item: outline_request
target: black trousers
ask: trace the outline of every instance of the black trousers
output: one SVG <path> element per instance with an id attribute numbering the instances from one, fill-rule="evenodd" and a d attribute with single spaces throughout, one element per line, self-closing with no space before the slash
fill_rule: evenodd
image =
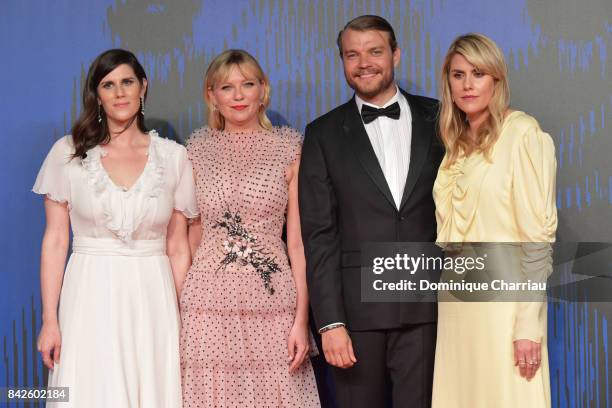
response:
<path id="1" fill-rule="evenodd" d="M 394 408 L 430 408 L 431 401 L 436 335 L 436 323 L 425 323 L 391 330 L 357 331 L 350 333 L 357 362 L 354 366 L 348 369 L 333 368 L 337 401 L 340 408 L 383 408 L 387 405 L 386 401 L 391 401 Z"/>

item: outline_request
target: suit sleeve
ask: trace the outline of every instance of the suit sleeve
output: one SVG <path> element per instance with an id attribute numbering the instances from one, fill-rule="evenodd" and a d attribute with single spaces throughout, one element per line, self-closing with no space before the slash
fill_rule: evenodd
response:
<path id="1" fill-rule="evenodd" d="M 342 284 L 340 266 L 340 243 L 337 216 L 337 203 L 333 185 L 329 175 L 328 164 L 322 150 L 318 139 L 321 135 L 310 124 L 306 129 L 301 158 L 299 176 L 299 202 L 302 234 L 305 251 L 307 274 L 307 280 L 312 309 L 318 329 L 333 323 L 341 322 L 346 323 L 346 319 L 342 291 Z"/>

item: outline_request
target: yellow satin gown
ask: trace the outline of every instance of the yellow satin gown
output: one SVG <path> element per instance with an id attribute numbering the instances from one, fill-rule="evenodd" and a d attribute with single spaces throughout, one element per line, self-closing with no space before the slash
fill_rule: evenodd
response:
<path id="1" fill-rule="evenodd" d="M 557 214 L 555 202 L 555 182 L 556 162 L 553 141 L 547 133 L 543 132 L 534 118 L 521 111 L 514 111 L 505 118 L 499 138 L 494 146 L 488 161 L 482 153 L 475 152 L 468 156 L 460 155 L 456 162 L 447 168 L 445 157 L 438 173 L 433 192 L 438 226 L 437 242 L 554 242 L 557 223 Z M 545 302 L 441 302 L 439 306 L 438 327 L 432 403 L 433 408 L 483 408 L 550 407 L 550 386 L 547 347 L 547 307 Z M 516 338 L 541 342 L 542 352 L 541 366 L 531 381 L 524 380 L 514 362 L 513 342 Z M 519 262 L 523 275 L 542 274 L 542 263 Z M 544 258 L 546 274 L 552 269 L 552 257 Z"/>

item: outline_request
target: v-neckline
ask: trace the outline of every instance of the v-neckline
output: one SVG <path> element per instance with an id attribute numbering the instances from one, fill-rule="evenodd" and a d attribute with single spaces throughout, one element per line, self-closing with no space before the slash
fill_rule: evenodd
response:
<path id="1" fill-rule="evenodd" d="M 111 177 L 109 173 L 106 169 L 102 161 L 102 157 L 106 156 L 108 153 L 103 146 L 99 146 L 100 150 L 100 157 L 99 157 L 101 169 L 111 185 L 115 188 L 125 193 L 129 193 L 140 183 L 144 176 L 150 164 L 151 160 L 151 153 L 153 141 L 153 134 L 147 133 L 149 136 L 149 143 L 146 154 L 147 155 L 147 159 L 140 173 L 130 187 L 121 186 L 114 181 Z"/>

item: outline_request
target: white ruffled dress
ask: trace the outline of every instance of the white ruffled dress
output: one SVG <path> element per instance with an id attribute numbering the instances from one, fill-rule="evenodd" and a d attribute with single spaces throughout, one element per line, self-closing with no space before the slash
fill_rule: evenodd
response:
<path id="1" fill-rule="evenodd" d="M 74 150 L 71 136 L 66 136 L 56 142 L 44 162 L 32 191 L 68 205 L 73 236 L 72 252 L 65 271 L 59 306 L 59 321 L 62 338 L 61 360 L 50 373 L 48 386 L 69 387 L 69 403 L 59 403 L 61 407 L 154 407 L 172 408 L 181 406 L 181 379 L 179 349 L 180 322 L 171 267 L 166 251 L 166 229 L 173 211 L 181 211 L 190 219 L 198 216 L 192 168 L 184 147 L 151 131 L 147 163 L 141 175 L 131 188 L 125 189 L 114 184 L 103 167 L 100 159 L 107 153 L 101 145 L 88 150 L 86 159 L 72 158 Z"/>

